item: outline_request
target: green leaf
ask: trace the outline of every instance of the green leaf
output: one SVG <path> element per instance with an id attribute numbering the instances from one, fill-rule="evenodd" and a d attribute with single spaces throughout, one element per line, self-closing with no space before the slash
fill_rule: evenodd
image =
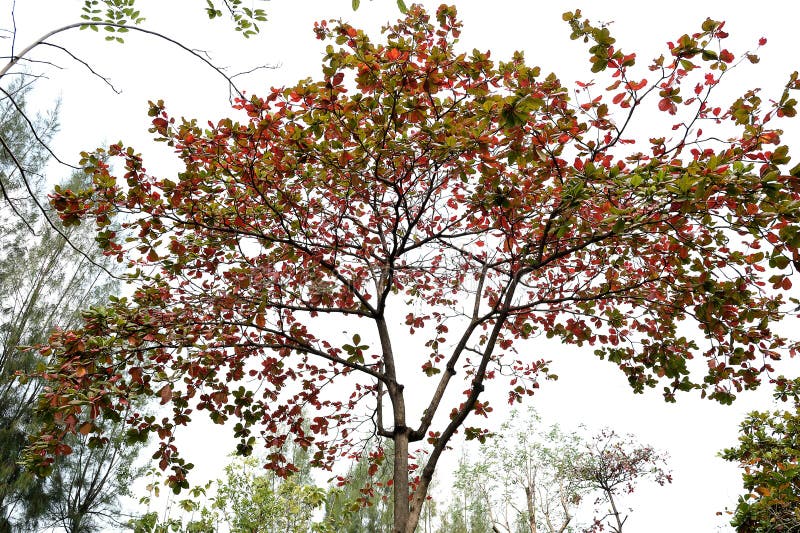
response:
<path id="1" fill-rule="evenodd" d="M 360 0 L 352 0 L 352 8 L 354 11 L 358 9 L 360 5 Z"/>
<path id="2" fill-rule="evenodd" d="M 780 255 L 770 258 L 770 265 L 780 269 L 785 269 L 789 264 L 789 258 L 783 255 Z"/>
<path id="3" fill-rule="evenodd" d="M 701 52 L 702 59 L 706 61 L 717 60 L 718 56 L 714 51 L 705 49 Z"/>
<path id="4" fill-rule="evenodd" d="M 775 149 L 771 158 L 771 162 L 776 165 L 785 164 L 789 162 L 791 158 L 788 154 L 788 146 L 782 145 Z"/>
<path id="5" fill-rule="evenodd" d="M 429 362 L 424 365 L 423 366 L 423 372 L 424 372 L 426 376 L 430 377 L 441 372 L 441 370 L 435 367 L 431 364 Z"/>
<path id="6" fill-rule="evenodd" d="M 403 13 L 407 13 L 407 8 L 403 0 L 397 0 L 397 5 L 399 10 Z"/>

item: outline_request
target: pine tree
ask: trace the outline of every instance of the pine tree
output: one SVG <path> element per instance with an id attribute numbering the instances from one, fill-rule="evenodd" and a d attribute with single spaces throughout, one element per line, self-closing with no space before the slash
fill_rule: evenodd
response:
<path id="1" fill-rule="evenodd" d="M 64 228 L 43 200 L 46 186 L 45 169 L 50 156 L 47 144 L 57 130 L 57 106 L 49 115 L 28 119 L 24 100 L 31 89 L 20 82 L 9 88 L 0 103 L 0 180 L 7 199 L 0 200 L 0 314 L 0 532 L 35 530 L 45 523 L 60 523 L 69 531 L 92 531 L 86 518 L 102 508 L 107 510 L 121 488 L 118 468 L 122 461 L 130 463 L 137 453 L 137 448 L 126 449 L 121 439 L 121 426 L 111 429 L 108 449 L 86 447 L 89 436 L 75 437 L 70 445 L 79 453 L 54 465 L 54 475 L 48 479 L 38 478 L 23 470 L 17 463 L 21 451 L 27 443 L 26 434 L 39 423 L 32 411 L 41 389 L 40 380 L 19 378 L 47 362 L 37 351 L 24 348 L 46 342 L 51 330 L 73 328 L 80 320 L 80 310 L 106 300 L 115 287 L 112 279 L 96 265 L 103 259 L 86 228 Z M 63 186 L 79 186 L 88 178 L 79 170 Z"/>

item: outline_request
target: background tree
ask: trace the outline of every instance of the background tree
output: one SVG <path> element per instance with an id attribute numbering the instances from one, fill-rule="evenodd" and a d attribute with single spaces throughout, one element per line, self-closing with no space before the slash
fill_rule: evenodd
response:
<path id="1" fill-rule="evenodd" d="M 47 489 L 52 496 L 40 522 L 48 527 L 60 528 L 67 533 L 88 533 L 121 528 L 126 522 L 121 499 L 132 495 L 130 488 L 146 469 L 142 466 L 135 466 L 143 443 L 131 443 L 126 440 L 124 419 L 114 423 L 106 422 L 110 427 L 101 428 L 104 434 L 109 435 L 107 442 L 102 445 L 92 443 L 89 435 L 78 434 L 70 444 L 73 449 L 72 454 L 54 463 L 54 472 L 46 479 Z"/>
<path id="2" fill-rule="evenodd" d="M 555 75 L 543 76 L 519 54 L 496 66 L 485 52 L 460 53 L 453 46 L 461 30 L 453 7 L 441 6 L 433 22 L 417 5 L 378 42 L 344 22 L 318 24 L 316 34 L 327 42 L 322 78 L 236 102 L 242 119 L 222 119 L 203 130 L 195 121 L 170 118 L 162 102 L 151 105 L 153 132 L 176 150 L 186 169 L 173 179 L 149 175 L 135 150 L 118 144 L 84 158 L 94 184 L 81 191 L 58 189 L 52 201 L 68 226 L 92 218 L 102 248 L 131 267 L 132 295 L 88 312 L 82 329 L 55 334 L 43 353 L 58 360 L 45 374 L 51 384 L 44 416 L 53 422 L 29 450 L 29 461 L 45 471 L 54 456 L 65 453 L 62 437 L 103 414 L 118 413 L 131 397 L 156 397 L 173 408 L 172 418 L 160 421 L 131 417 L 139 432 L 160 434 L 159 461 L 176 490 L 187 487 L 187 465 L 175 447 L 172 431 L 199 409 L 219 423 L 233 417 L 242 455 L 261 445 L 278 450 L 290 439 L 313 450 L 312 465 L 327 467 L 362 438 L 356 429 L 373 420 L 375 433 L 393 441 L 394 530 L 414 531 L 439 459 L 458 430 L 470 438 L 485 438 L 483 428 L 464 425 L 470 414 L 486 415 L 492 410 L 481 393 L 494 380 L 507 379 L 511 403 L 533 393 L 548 364 L 515 354 L 516 343 L 539 333 L 578 345 L 589 344 L 624 372 L 635 392 L 664 383 L 664 397 L 672 402 L 679 391 L 699 390 L 702 395 L 729 404 L 740 390 L 756 388 L 769 362 L 795 350 L 795 344 L 770 327 L 795 309 L 785 298 L 799 244 L 798 169 L 786 170 L 789 157 L 774 120 L 795 114 L 797 75 L 792 75 L 783 93 L 766 103 L 752 90 L 730 104 L 716 101 L 716 90 L 737 59 L 724 45 L 723 23 L 708 19 L 693 35 L 683 35 L 639 77 L 635 55 L 619 49 L 608 30 L 566 13 L 573 37 L 591 41 L 592 72 L 609 71 L 612 86 L 598 95 L 584 82 L 575 101 Z M 655 124 L 638 144 L 628 130 L 645 108 L 666 118 L 663 130 Z M 409 443 L 426 440 L 431 449 L 409 486 Z M 283 476 L 295 468 L 277 451 L 269 455 L 267 466 Z M 428 394 L 419 414 L 407 412 L 406 385 L 411 382 L 416 399 Z M 131 214 L 122 226 L 137 239 L 128 241 L 108 226 L 118 213 Z M 690 323 L 700 328 L 702 339 L 691 341 L 677 331 Z M 308 432 L 302 430 L 304 406 L 313 409 Z M 125 169 L 118 179 L 105 155 Z M 346 382 L 350 396 L 327 384 Z M 687 360 L 705 361 L 692 373 Z M 71 402 L 86 401 L 89 416 Z"/>
<path id="3" fill-rule="evenodd" d="M 482 464 L 471 464 L 467 455 L 462 455 L 453 476 L 452 489 L 449 495 L 448 504 L 441 519 L 440 533 L 487 533 L 492 531 L 493 519 L 491 508 L 487 504 L 488 496 L 486 492 L 486 466 Z"/>
<path id="4" fill-rule="evenodd" d="M 637 483 L 648 479 L 657 482 L 660 486 L 671 481 L 671 476 L 665 469 L 665 456 L 648 445 L 641 445 L 630 435 L 622 438 L 612 430 L 604 429 L 587 443 L 585 451 L 573 467 L 577 476 L 585 481 L 587 488 L 602 493 L 596 503 L 605 502 L 610 508 L 600 516 L 595 518 L 594 526 L 590 531 L 603 531 L 607 525 L 609 531 L 621 533 L 629 514 L 620 509 L 619 496 L 634 492 Z"/>
<path id="5" fill-rule="evenodd" d="M 793 404 L 792 408 L 765 412 L 752 412 L 741 424 L 738 446 L 723 451 L 722 456 L 726 460 L 738 463 L 743 470 L 742 476 L 745 494 L 741 496 L 734 512 L 731 523 L 739 533 L 768 533 L 800 531 L 800 394 L 800 379 L 789 380 L 782 377 L 777 380 L 776 397 L 785 401 L 791 397 Z"/>
<path id="6" fill-rule="evenodd" d="M 254 457 L 239 460 L 226 468 L 226 479 L 217 488 L 217 494 L 212 508 L 218 511 L 224 521 L 230 525 L 231 531 L 240 532 L 260 532 L 285 531 L 295 533 L 303 533 L 319 529 L 313 525 L 314 512 L 324 504 L 325 494 L 323 489 L 303 482 L 301 473 L 282 480 L 272 473 L 263 474 L 262 464 Z"/>
<path id="7" fill-rule="evenodd" d="M 235 458 L 225 468 L 225 478 L 210 483 L 204 488 L 193 488 L 191 497 L 177 501 L 178 510 L 187 516 L 183 519 L 172 514 L 170 508 L 163 518 L 156 512 L 149 512 L 129 523 L 129 528 L 137 533 L 158 533 L 170 531 L 180 531 L 190 533 L 212 532 L 222 530 L 234 533 L 267 533 L 281 531 L 292 533 L 331 533 L 344 530 L 337 529 L 326 519 L 320 521 L 314 518 L 316 513 L 326 502 L 326 490 L 315 485 L 310 478 L 308 468 L 302 468 L 286 479 L 281 479 L 270 472 L 264 473 L 260 458 L 253 456 L 245 458 Z M 303 465 L 303 450 L 295 450 L 295 457 Z M 148 487 L 158 497 L 158 480 Z M 151 504 L 153 495 L 149 494 L 140 501 Z"/>
<path id="8" fill-rule="evenodd" d="M 106 449 L 91 449 L 86 446 L 87 436 L 79 433 L 67 441 L 76 454 L 55 463 L 57 476 L 47 480 L 39 479 L 18 465 L 19 457 L 27 442 L 27 433 L 36 431 L 38 420 L 32 410 L 43 387 L 40 379 L 17 380 L 17 373 L 29 373 L 47 363 L 39 353 L 24 347 L 45 342 L 52 328 L 70 329 L 80 324 L 80 309 L 106 300 L 115 287 L 114 281 L 93 263 L 103 263 L 102 255 L 92 244 L 94 235 L 80 228 L 49 227 L 36 202 L 46 184 L 44 169 L 50 157 L 45 146 L 57 129 L 56 110 L 30 123 L 26 113 L 26 99 L 31 87 L 18 82 L 9 88 L 10 97 L 0 99 L 0 133 L 5 143 L 0 151 L 0 180 L 11 202 L 0 212 L 0 406 L 0 531 L 36 529 L 55 522 L 65 523 L 66 512 L 74 524 L 65 528 L 69 531 L 91 531 L 86 517 L 102 512 L 117 502 L 127 483 L 119 468 L 122 460 L 128 468 L 136 454 L 136 448 L 124 449 L 121 426 L 108 424 L 103 431 L 113 444 Z M 82 173 L 73 176 L 64 186 L 81 186 L 87 177 Z M 68 246 L 66 239 L 90 253 L 83 255 Z M 49 211 L 49 216 L 58 223 L 58 218 Z"/>
<path id="9" fill-rule="evenodd" d="M 365 450 L 346 475 L 336 478 L 336 486 L 329 488 L 326 499 L 324 523 L 343 533 L 390 533 L 393 527 L 392 512 L 392 492 L 391 487 L 392 471 L 390 462 L 381 458 L 394 455 L 390 447 L 389 450 Z"/>
<path id="10" fill-rule="evenodd" d="M 621 531 L 627 515 L 618 508 L 620 494 L 632 493 L 637 483 L 649 478 L 663 484 L 671 479 L 664 469 L 665 458 L 649 446 L 640 444 L 631 436 L 622 438 L 611 430 L 604 430 L 588 440 L 574 432 L 565 432 L 556 424 L 544 428 L 538 414 L 531 409 L 525 417 L 514 411 L 498 432 L 492 435 L 473 461 L 462 461 L 456 474 L 457 497 L 450 507 L 456 511 L 441 531 L 451 533 L 462 531 L 486 531 L 516 533 L 561 533 L 582 530 L 578 518 L 585 497 L 598 494 L 597 503 L 604 502 L 611 506 L 611 511 L 595 518 L 589 530 L 609 528 L 613 531 Z"/>
<path id="11" fill-rule="evenodd" d="M 530 533 L 561 533 L 572 530 L 576 511 L 588 489 L 585 479 L 579 475 L 575 468 L 582 458 L 584 442 L 576 433 L 564 433 L 558 425 L 544 427 L 540 417 L 530 408 L 524 416 L 513 410 L 509 418 L 490 439 L 486 446 L 480 448 L 478 456 L 472 464 L 464 466 L 464 473 L 479 489 L 470 491 L 473 496 L 480 495 L 484 502 L 484 513 L 490 518 L 493 531 L 505 531 L 510 533 L 520 530 Z"/>
<path id="12" fill-rule="evenodd" d="M 0 132 L 8 147 L 0 150 L 0 183 L 9 202 L 0 212 L 0 300 L 2 307 L 0 311 L 0 531 L 10 530 L 13 516 L 20 520 L 25 516 L 32 518 L 39 514 L 46 503 L 42 482 L 19 468 L 17 460 L 26 443 L 25 430 L 30 425 L 32 405 L 40 388 L 38 380 L 22 384 L 15 379 L 16 371 L 32 372 L 41 359 L 36 353 L 21 350 L 18 346 L 45 341 L 51 318 L 57 312 L 47 298 L 53 295 L 42 286 L 62 282 L 54 276 L 60 251 L 51 238 L 42 237 L 42 246 L 30 246 L 30 229 L 38 226 L 38 214 L 25 188 L 12 155 L 38 179 L 30 185 L 35 187 L 42 184 L 41 172 L 48 155 L 42 145 L 35 142 L 21 113 L 7 100 L 0 100 Z M 35 126 L 44 139 L 49 139 L 58 127 L 53 114 L 36 119 Z M 30 89 L 18 82 L 8 89 L 23 107 Z M 74 322 L 63 326 L 76 325 L 73 307 L 62 316 Z"/>

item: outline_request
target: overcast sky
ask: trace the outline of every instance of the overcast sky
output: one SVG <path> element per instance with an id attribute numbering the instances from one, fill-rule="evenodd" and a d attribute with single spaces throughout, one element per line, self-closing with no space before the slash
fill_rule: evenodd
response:
<path id="1" fill-rule="evenodd" d="M 532 357 L 553 359 L 552 369 L 561 379 L 545 383 L 531 402 L 546 419 L 571 429 L 581 423 L 592 427 L 609 426 L 669 452 L 675 480 L 671 487 L 644 488 L 628 501 L 635 510 L 625 530 L 633 532 L 701 532 L 731 529 L 714 513 L 733 506 L 741 485 L 738 469 L 714 457 L 721 448 L 735 444 L 738 424 L 747 410 L 770 405 L 768 391 L 743 396 L 730 408 L 688 395 L 680 396 L 677 404 L 664 404 L 658 389 L 639 396 L 631 392 L 622 373 L 608 363 L 595 359 L 590 348 L 582 350 L 539 341 L 523 346 Z M 592 79 L 585 44 L 571 40 L 560 13 L 579 7 L 588 18 L 609 23 L 620 48 L 638 52 L 642 69 L 649 59 L 666 51 L 665 42 L 697 30 L 706 17 L 727 21 L 731 50 L 740 52 L 755 46 L 760 36 L 768 37 L 758 65 L 745 65 L 728 80 L 738 92 L 757 85 L 769 95 L 778 95 L 789 73 L 798 68 L 796 13 L 787 13 L 784 2 L 705 2 L 679 0 L 668 2 L 538 2 L 534 0 L 457 1 L 464 28 L 460 46 L 492 51 L 493 60 L 507 59 L 515 49 L 525 50 L 528 62 L 557 73 L 565 84 Z M 54 145 L 61 158 L 76 161 L 78 152 L 121 139 L 142 151 L 149 173 L 167 176 L 178 167 L 166 148 L 148 141 L 147 99 L 164 99 L 171 114 L 208 120 L 230 115 L 226 82 L 193 57 L 171 44 L 150 37 L 130 34 L 125 45 L 108 44 L 89 32 L 72 31 L 55 39 L 110 80 L 123 92 L 119 96 L 84 67 L 57 50 L 40 50 L 30 57 L 62 66 L 61 70 L 40 62 L 28 68 L 48 75 L 37 83 L 37 105 L 46 106 L 59 96 L 62 100 L 62 133 Z M 192 48 L 205 50 L 217 65 L 228 67 L 231 74 L 264 65 L 273 66 L 236 79 L 249 94 L 319 74 L 324 44 L 315 39 L 311 30 L 316 19 L 345 18 L 377 37 L 381 24 L 398 16 L 394 0 L 363 1 L 359 12 L 352 13 L 349 0 L 277 0 L 262 3 L 271 16 L 257 39 L 241 40 L 226 23 L 205 21 L 201 0 L 137 0 L 148 28 L 166 33 Z M 18 0 L 16 5 L 17 51 L 45 32 L 77 20 L 81 0 Z M 224 458 L 224 445 L 194 446 L 186 455 L 202 468 L 201 476 L 216 476 Z M 0 27 L 10 28 L 11 1 L 1 0 Z M 786 141 L 799 140 L 800 122 L 787 125 Z M 192 442 L 209 442 L 205 425 L 188 436 Z M 423 2 L 433 10 L 439 2 Z M 0 44 L 9 50 L 8 38 Z"/>

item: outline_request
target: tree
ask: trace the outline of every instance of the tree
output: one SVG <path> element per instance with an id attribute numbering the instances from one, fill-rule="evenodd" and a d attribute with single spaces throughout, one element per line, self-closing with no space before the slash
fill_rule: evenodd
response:
<path id="1" fill-rule="evenodd" d="M 443 531 L 486 531 L 514 533 L 561 533 L 579 530 L 577 515 L 583 501 L 590 494 L 599 494 L 596 503 L 606 502 L 612 507 L 610 511 L 594 519 L 590 532 L 605 529 L 621 532 L 627 516 L 618 509 L 620 495 L 633 492 L 637 483 L 649 478 L 661 484 L 672 480 L 664 468 L 665 458 L 649 446 L 639 444 L 633 436 L 621 437 L 611 430 L 605 429 L 588 440 L 574 432 L 565 432 L 557 424 L 544 428 L 538 415 L 532 408 L 525 417 L 514 411 L 497 433 L 492 435 L 490 444 L 482 447 L 475 461 L 460 463 L 456 476 L 459 495 L 463 500 L 463 508 L 476 508 L 475 515 L 489 521 L 478 529 L 472 524 L 461 529 L 451 526 Z M 610 516 L 613 522 L 604 523 Z"/>
<path id="2" fill-rule="evenodd" d="M 459 460 L 458 467 L 455 471 L 449 505 L 445 510 L 440 529 L 440 533 L 488 533 L 493 530 L 494 520 L 485 487 L 483 483 L 486 479 L 487 468 L 483 464 L 472 465 L 467 456 L 463 455 Z"/>
<path id="3" fill-rule="evenodd" d="M 75 453 L 54 462 L 54 471 L 47 480 L 47 487 L 52 499 L 43 514 L 41 522 L 50 527 L 60 527 L 67 533 L 89 533 L 102 531 L 109 526 L 118 527 L 124 524 L 120 498 L 131 495 L 130 486 L 143 472 L 145 468 L 134 466 L 143 444 L 126 442 L 124 421 L 119 421 L 101 428 L 104 433 L 110 435 L 109 441 L 103 445 L 90 444 L 91 436 L 79 434 L 69 442 Z"/>
<path id="4" fill-rule="evenodd" d="M 738 463 L 743 470 L 742 476 L 745 494 L 740 497 L 731 522 L 739 533 L 768 533 L 800 531 L 800 451 L 800 379 L 789 380 L 782 377 L 777 380 L 776 397 L 785 401 L 791 396 L 794 408 L 765 412 L 751 412 L 741 424 L 738 446 L 724 450 L 721 455 L 726 460 Z"/>
<path id="5" fill-rule="evenodd" d="M 283 480 L 268 472 L 264 474 L 258 458 L 253 456 L 245 458 L 235 458 L 225 469 L 225 479 L 219 479 L 203 488 L 193 488 L 191 497 L 177 502 L 181 510 L 191 513 L 188 521 L 169 516 L 159 521 L 157 512 L 149 512 L 129 523 L 129 528 L 138 533 L 158 533 L 170 531 L 181 531 L 189 533 L 215 532 L 221 529 L 235 533 L 251 533 L 283 531 L 290 533 L 327 533 L 335 531 L 326 521 L 319 522 L 314 519 L 314 512 L 323 506 L 326 498 L 326 491 L 312 483 L 307 471 L 301 471 Z M 149 503 L 152 496 L 147 496 L 141 500 Z M 158 485 L 152 484 L 148 489 L 155 491 Z M 201 501 L 207 497 L 206 503 Z"/>
<path id="6" fill-rule="evenodd" d="M 59 250 L 51 238 L 44 238 L 40 247 L 30 246 L 27 237 L 30 228 L 37 225 L 37 214 L 31 201 L 25 198 L 24 186 L 7 149 L 0 149 L 0 183 L 10 199 L 10 209 L 0 210 L 0 301 L 3 305 L 0 309 L 0 531 L 6 531 L 25 517 L 32 519 L 41 512 L 47 500 L 42 483 L 20 469 L 16 462 L 26 443 L 25 430 L 30 424 L 32 406 L 39 391 L 38 381 L 20 384 L 15 378 L 16 371 L 32 372 L 40 359 L 36 353 L 21 350 L 18 346 L 46 341 L 49 320 L 58 313 L 47 299 L 48 291 L 57 283 L 52 276 Z M 21 163 L 35 175 L 39 174 L 47 159 L 46 151 L 32 140 L 19 112 L 7 102 L 0 101 L 0 133 Z M 36 126 L 44 138 L 49 138 L 58 127 L 54 113 L 37 119 Z M 9 89 L 23 106 L 29 89 L 18 83 Z M 74 309 L 64 314 L 61 318 L 69 317 Z"/>
<path id="7" fill-rule="evenodd" d="M 325 499 L 324 489 L 311 485 L 302 483 L 299 476 L 292 476 L 284 481 L 271 474 L 258 474 L 261 465 L 253 456 L 233 464 L 226 468 L 226 480 L 218 486 L 213 509 L 220 512 L 225 522 L 229 523 L 232 532 L 262 532 L 283 531 L 295 533 L 303 533 L 319 529 L 312 527 L 314 510 L 323 506 Z"/>
<path id="8" fill-rule="evenodd" d="M 105 301 L 116 284 L 92 263 L 104 262 L 98 250 L 90 251 L 93 234 L 85 228 L 57 228 L 62 234 L 45 224 L 44 215 L 36 206 L 33 197 L 40 194 L 45 184 L 44 167 L 50 157 L 44 145 L 57 130 L 57 110 L 28 124 L 26 114 L 26 99 L 31 87 L 18 83 L 9 87 L 14 99 L 0 100 L 1 134 L 6 144 L 0 152 L 0 178 L 10 199 L 11 208 L 0 213 L 1 244 L 0 263 L 0 394 L 0 531 L 38 529 L 45 523 L 71 523 L 67 531 L 90 531 L 90 518 L 114 507 L 127 485 L 126 474 L 120 470 L 120 462 L 132 463 L 137 448 L 125 448 L 121 426 L 106 423 L 103 431 L 114 443 L 107 448 L 93 449 L 86 446 L 87 436 L 79 434 L 67 440 L 76 453 L 55 463 L 56 475 L 48 480 L 38 479 L 18 466 L 19 456 L 27 442 L 27 433 L 36 431 L 37 421 L 33 409 L 42 388 L 41 380 L 19 380 L 16 374 L 30 372 L 46 363 L 38 353 L 25 347 L 45 342 L 52 327 L 68 329 L 79 325 L 81 308 Z M 64 186 L 79 187 L 86 177 L 83 173 L 73 176 Z M 67 247 L 67 237 L 74 244 L 91 252 L 83 256 Z M 20 166 L 30 179 L 26 184 L 21 177 Z"/>
<path id="9" fill-rule="evenodd" d="M 671 482 L 671 476 L 664 468 L 666 461 L 664 455 L 647 445 L 641 445 L 630 435 L 622 438 L 612 430 L 604 429 L 587 444 L 586 450 L 574 467 L 576 476 L 584 481 L 588 489 L 602 492 L 596 503 L 606 501 L 610 508 L 600 517 L 596 517 L 591 531 L 604 531 L 606 525 L 612 533 L 621 533 L 629 515 L 619 509 L 619 495 L 633 493 L 637 483 L 643 480 L 650 479 L 661 485 Z"/>
<path id="10" fill-rule="evenodd" d="M 392 529 L 392 506 L 391 483 L 392 476 L 391 465 L 388 461 L 375 462 L 374 458 L 379 457 L 392 456 L 394 452 L 378 449 L 371 451 L 365 450 L 346 476 L 335 477 L 336 486 L 329 489 L 326 500 L 324 523 L 343 533 L 390 533 Z"/>
<path id="11" fill-rule="evenodd" d="M 515 410 L 486 446 L 481 448 L 475 461 L 460 466 L 458 479 L 467 478 L 475 488 L 466 492 L 468 496 L 481 499 L 483 512 L 489 518 L 491 531 L 512 533 L 518 530 L 532 532 L 563 533 L 574 525 L 575 511 L 583 498 L 589 491 L 586 481 L 574 467 L 581 462 L 585 444 L 577 434 L 564 432 L 558 425 L 544 427 L 538 414 L 531 408 L 524 417 Z"/>
<path id="12" fill-rule="evenodd" d="M 131 418 L 138 432 L 160 435 L 159 460 L 175 490 L 188 487 L 188 466 L 175 448 L 173 430 L 204 410 L 216 423 L 234 419 L 239 452 L 246 455 L 258 445 L 273 449 L 266 466 L 284 476 L 295 468 L 279 450 L 288 440 L 311 449 L 313 466 L 328 467 L 361 440 L 363 427 L 393 442 L 394 530 L 414 531 L 439 459 L 456 432 L 485 440 L 484 428 L 464 424 L 470 415 L 486 416 L 492 409 L 482 393 L 487 385 L 507 380 L 510 403 L 531 395 L 548 372 L 547 361 L 517 355 L 514 347 L 537 333 L 594 348 L 597 355 L 620 367 L 636 393 L 663 383 L 668 402 L 683 390 L 729 404 L 740 390 L 756 388 L 772 362 L 797 348 L 770 326 L 795 310 L 785 302 L 800 243 L 800 169 L 785 170 L 789 157 L 775 120 L 795 114 L 796 73 L 775 100 L 764 100 L 752 89 L 729 105 L 716 100 L 716 91 L 732 67 L 758 58 L 749 51 L 738 60 L 725 46 L 724 23 L 707 19 L 696 33 L 682 36 L 639 77 L 635 55 L 618 49 L 606 26 L 594 26 L 575 13 L 564 14 L 574 37 L 589 41 L 593 73 L 610 72 L 612 83 L 607 93 L 581 82 L 575 101 L 560 80 L 526 64 L 522 53 L 496 65 L 486 52 L 459 53 L 454 46 L 461 29 L 453 7 L 441 6 L 432 21 L 421 7 L 413 6 L 405 19 L 387 27 L 380 43 L 344 22 L 318 23 L 315 33 L 327 42 L 322 78 L 236 102 L 237 118 L 224 118 L 204 129 L 193 120 L 170 118 L 162 101 L 151 104 L 152 132 L 176 151 L 186 169 L 172 178 L 151 175 L 134 149 L 118 144 L 86 155 L 82 163 L 94 182 L 84 190 L 56 189 L 52 201 L 67 226 L 93 219 L 101 248 L 130 267 L 131 296 L 88 311 L 81 329 L 55 333 L 42 352 L 58 361 L 42 375 L 50 382 L 45 414 L 52 422 L 27 452 L 29 464 L 43 470 L 64 450 L 62 436 L 124 408 L 131 397 L 154 397 L 173 409 L 170 419 Z M 659 112 L 665 123 L 638 141 L 629 137 L 631 124 L 655 122 L 646 112 Z M 427 441 L 430 452 L 421 465 L 409 464 L 409 443 Z M 412 383 L 414 399 L 426 398 L 420 413 L 407 410 L 407 387 Z M 693 323 L 703 338 L 691 341 L 680 332 Z M 122 233 L 108 226 L 117 214 L 125 214 Z M 311 410 L 309 431 L 302 430 L 304 408 Z M 691 358 L 706 362 L 690 372 Z"/>

